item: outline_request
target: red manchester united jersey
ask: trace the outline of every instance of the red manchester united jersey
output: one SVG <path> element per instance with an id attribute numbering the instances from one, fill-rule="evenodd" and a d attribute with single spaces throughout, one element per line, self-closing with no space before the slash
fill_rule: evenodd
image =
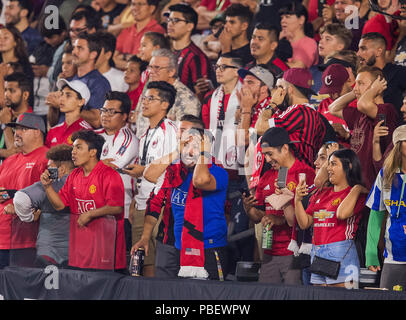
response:
<path id="1" fill-rule="evenodd" d="M 61 198 L 65 206 L 70 206 L 71 214 L 69 248 L 69 265 L 81 268 L 104 269 L 121 269 L 126 267 L 124 228 L 124 209 L 121 214 L 93 219 L 84 227 L 78 227 L 77 220 L 81 214 L 85 214 L 89 211 L 106 206 L 117 206 L 124 207 L 124 188 L 122 180 L 119 174 L 113 169 L 105 165 L 100 161 L 88 176 L 84 176 L 83 169 L 79 168 L 75 169 L 68 177 L 64 186 L 59 192 Z"/>

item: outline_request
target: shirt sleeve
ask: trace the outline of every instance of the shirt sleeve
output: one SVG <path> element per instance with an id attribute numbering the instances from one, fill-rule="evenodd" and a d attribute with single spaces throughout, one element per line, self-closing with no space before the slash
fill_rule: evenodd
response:
<path id="1" fill-rule="evenodd" d="M 212 166 L 209 171 L 214 177 L 216 181 L 216 191 L 225 190 L 227 190 L 228 184 L 228 174 L 226 170 L 217 166 Z"/>
<path id="2" fill-rule="evenodd" d="M 386 210 L 384 202 L 382 195 L 383 181 L 383 169 L 381 169 L 377 176 L 377 177 L 373 186 L 371 189 L 366 202 L 366 206 L 373 210 L 377 211 L 381 211 Z"/>
<path id="3" fill-rule="evenodd" d="M 367 231 L 367 236 L 366 247 L 365 251 L 366 263 L 365 262 L 366 267 L 373 266 L 379 266 L 380 264 L 378 257 L 378 253 L 377 249 L 379 241 L 381 230 L 383 220 L 385 215 L 385 211 L 379 211 L 371 210 L 369 217 Z"/>
<path id="4" fill-rule="evenodd" d="M 32 222 L 34 217 L 33 212 L 33 206 L 30 198 L 25 192 L 21 191 L 17 191 L 13 199 L 13 202 L 16 214 L 17 214 L 21 221 L 26 222 Z"/>
<path id="5" fill-rule="evenodd" d="M 135 135 L 130 133 L 128 129 L 123 129 L 115 142 L 119 147 L 115 150 L 114 159 L 113 163 L 120 168 L 124 168 L 129 164 L 134 163 L 136 157 L 139 153 L 138 146 L 139 148 L 139 143 L 138 139 Z"/>

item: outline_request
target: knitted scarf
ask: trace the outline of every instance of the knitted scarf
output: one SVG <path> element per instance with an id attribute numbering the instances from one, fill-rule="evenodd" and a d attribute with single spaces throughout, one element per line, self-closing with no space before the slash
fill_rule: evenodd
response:
<path id="1" fill-rule="evenodd" d="M 182 277 L 201 278 L 208 278 L 208 273 L 204 267 L 205 262 L 204 253 L 203 222 L 203 200 L 202 191 L 194 187 L 191 181 L 185 205 L 184 221 L 181 239 L 180 268 L 178 276 Z M 167 169 L 164 182 L 161 188 L 175 188 L 181 185 L 186 180 L 188 173 L 188 169 L 181 162 L 170 165 Z M 212 163 L 214 163 L 215 159 L 212 159 Z M 209 163 L 209 168 L 212 166 Z"/>

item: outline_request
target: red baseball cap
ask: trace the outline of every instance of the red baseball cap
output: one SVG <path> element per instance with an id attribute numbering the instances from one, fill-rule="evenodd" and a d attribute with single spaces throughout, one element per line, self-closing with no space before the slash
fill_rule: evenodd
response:
<path id="1" fill-rule="evenodd" d="M 347 70 L 343 65 L 339 64 L 332 64 L 326 68 L 322 75 L 322 85 L 319 91 L 320 94 L 332 94 L 336 93 L 340 94 L 342 90 L 344 83 L 348 80 L 349 76 Z"/>
<path id="2" fill-rule="evenodd" d="M 284 72 L 283 77 L 284 80 L 297 87 L 300 89 L 305 89 L 303 90 L 310 94 L 315 94 L 315 93 L 311 88 L 313 84 L 313 80 L 311 72 L 307 69 L 301 68 L 290 68 Z"/>

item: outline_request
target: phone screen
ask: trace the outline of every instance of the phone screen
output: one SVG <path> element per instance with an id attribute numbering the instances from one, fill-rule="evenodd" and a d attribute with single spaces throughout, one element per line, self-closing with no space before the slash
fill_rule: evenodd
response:
<path id="1" fill-rule="evenodd" d="M 281 188 L 281 189 L 286 187 L 286 185 L 288 169 L 287 167 L 281 167 L 278 172 L 278 176 L 277 183 L 278 187 Z"/>

